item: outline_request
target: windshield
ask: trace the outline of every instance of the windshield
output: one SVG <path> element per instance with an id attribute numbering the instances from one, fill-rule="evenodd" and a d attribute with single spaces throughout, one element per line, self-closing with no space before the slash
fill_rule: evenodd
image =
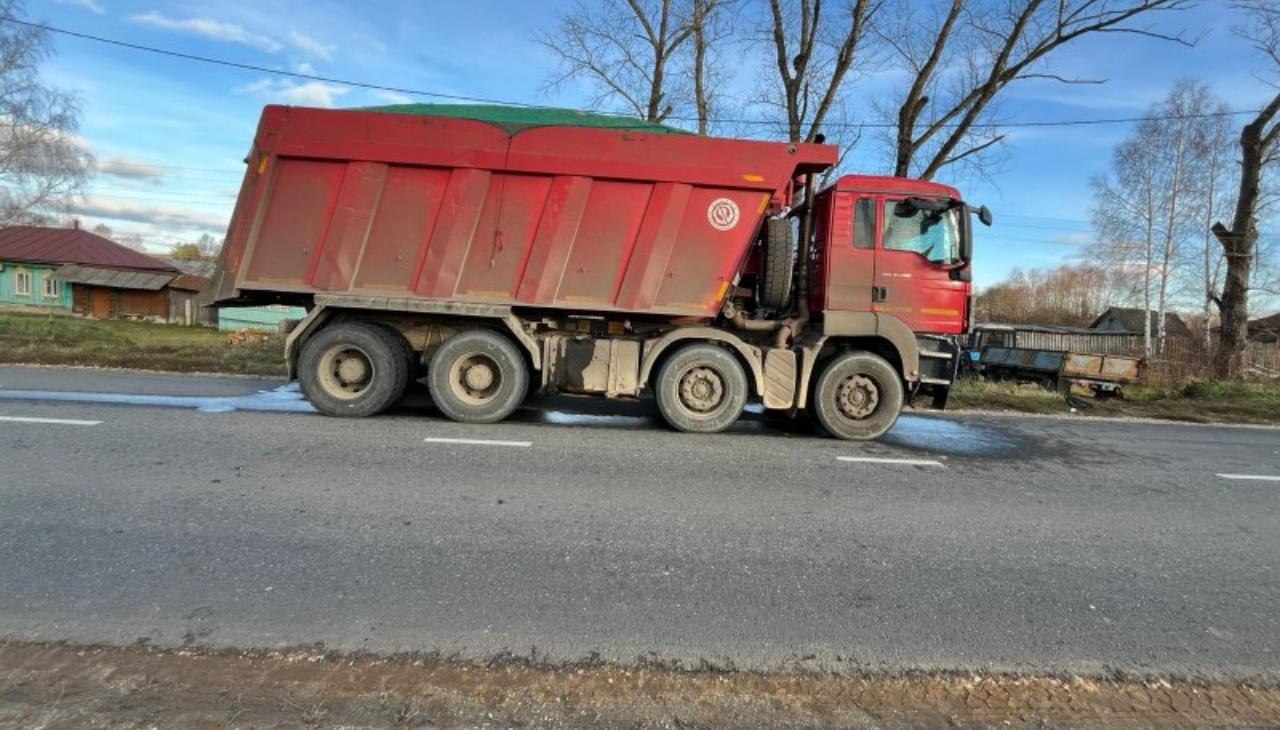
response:
<path id="1" fill-rule="evenodd" d="M 885 201 L 883 247 L 887 250 L 898 250 L 919 253 L 932 263 L 941 264 L 951 264 L 959 261 L 960 231 L 958 219 L 960 208 L 952 207 L 945 210 L 933 211 L 921 210 L 903 201 Z"/>

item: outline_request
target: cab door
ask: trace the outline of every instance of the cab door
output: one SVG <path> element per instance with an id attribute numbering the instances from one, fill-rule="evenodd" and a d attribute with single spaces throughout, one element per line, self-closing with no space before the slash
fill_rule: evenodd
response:
<path id="1" fill-rule="evenodd" d="M 879 235 L 875 252 L 875 272 L 872 296 L 872 311 L 892 315 L 902 319 L 913 331 L 926 333 L 955 334 L 963 332 L 969 286 L 960 269 L 961 208 L 943 212 L 939 222 L 929 226 L 921 225 L 922 210 L 915 216 L 904 215 L 904 208 L 900 207 L 901 197 L 885 196 L 877 207 Z"/>
<path id="2" fill-rule="evenodd" d="M 826 255 L 825 289 L 816 299 L 826 311 L 847 311 L 864 312 L 871 311 L 875 266 L 876 201 L 874 197 L 850 192 L 834 192 L 831 197 L 831 209 L 827 218 L 829 235 L 817 239 L 825 242 Z"/>

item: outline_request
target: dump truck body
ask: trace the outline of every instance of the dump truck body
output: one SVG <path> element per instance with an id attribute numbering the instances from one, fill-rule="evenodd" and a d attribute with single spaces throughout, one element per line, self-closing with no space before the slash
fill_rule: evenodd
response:
<path id="1" fill-rule="evenodd" d="M 305 306 L 310 313 L 287 339 L 288 362 L 313 404 L 329 415 L 370 415 L 393 403 L 408 381 L 424 373 L 440 410 L 460 421 L 485 422 L 508 414 L 529 389 L 631 398 L 652 390 L 667 421 L 685 431 L 716 431 L 731 425 L 748 397 L 792 413 L 811 404 L 826 429 L 849 438 L 876 437 L 891 425 L 906 398 L 929 388 L 945 397 L 959 359 L 950 337 L 967 327 L 969 212 L 954 189 L 929 182 L 847 175 L 818 193 L 814 177 L 836 162 L 833 146 L 697 137 L 641 122 L 631 127 L 612 118 L 595 127 L 520 120 L 518 110 L 457 114 L 265 107 L 213 285 L 218 305 L 281 303 Z"/>
<path id="2" fill-rule="evenodd" d="M 767 212 L 786 203 L 793 177 L 833 164 L 836 152 L 826 145 L 789 145 L 632 131 L 555 127 L 528 128 L 512 133 L 491 123 L 466 119 L 271 106 L 265 109 L 227 245 L 225 276 L 219 282 L 218 299 L 232 301 L 254 291 L 371 295 L 561 309 L 714 318 Z"/>

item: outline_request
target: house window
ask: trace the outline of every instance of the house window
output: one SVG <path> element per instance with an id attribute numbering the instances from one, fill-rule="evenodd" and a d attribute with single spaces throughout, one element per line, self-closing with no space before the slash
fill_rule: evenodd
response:
<path id="1" fill-rule="evenodd" d="M 60 282 L 50 275 L 46 275 L 43 279 L 43 294 L 44 298 L 55 299 L 60 297 Z"/>
<path id="2" fill-rule="evenodd" d="M 31 296 L 32 290 L 32 276 L 30 272 L 22 270 L 17 270 L 14 275 L 14 292 L 16 296 Z"/>

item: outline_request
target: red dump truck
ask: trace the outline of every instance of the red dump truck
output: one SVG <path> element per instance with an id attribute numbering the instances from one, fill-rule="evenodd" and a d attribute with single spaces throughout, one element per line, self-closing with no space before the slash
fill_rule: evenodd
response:
<path id="1" fill-rule="evenodd" d="M 969 328 L 971 212 L 989 225 L 987 209 L 970 210 L 953 187 L 919 180 L 849 175 L 818 192 L 814 181 L 838 159 L 834 146 L 699 137 L 633 120 L 541 110 L 421 106 L 339 111 L 271 105 L 264 108 L 213 285 L 218 306 L 288 304 L 309 310 L 285 340 L 288 367 L 317 411 L 331 416 L 370 416 L 398 402 L 411 381 L 424 376 L 434 402 L 449 419 L 472 423 L 494 422 L 511 414 L 531 391 L 636 398 L 651 392 L 665 420 L 683 432 L 719 432 L 734 423 L 749 400 L 792 415 L 808 409 L 834 437 L 870 440 L 888 431 L 911 396 L 928 396 L 940 408 L 956 373 L 959 351 L 953 337 Z"/>

